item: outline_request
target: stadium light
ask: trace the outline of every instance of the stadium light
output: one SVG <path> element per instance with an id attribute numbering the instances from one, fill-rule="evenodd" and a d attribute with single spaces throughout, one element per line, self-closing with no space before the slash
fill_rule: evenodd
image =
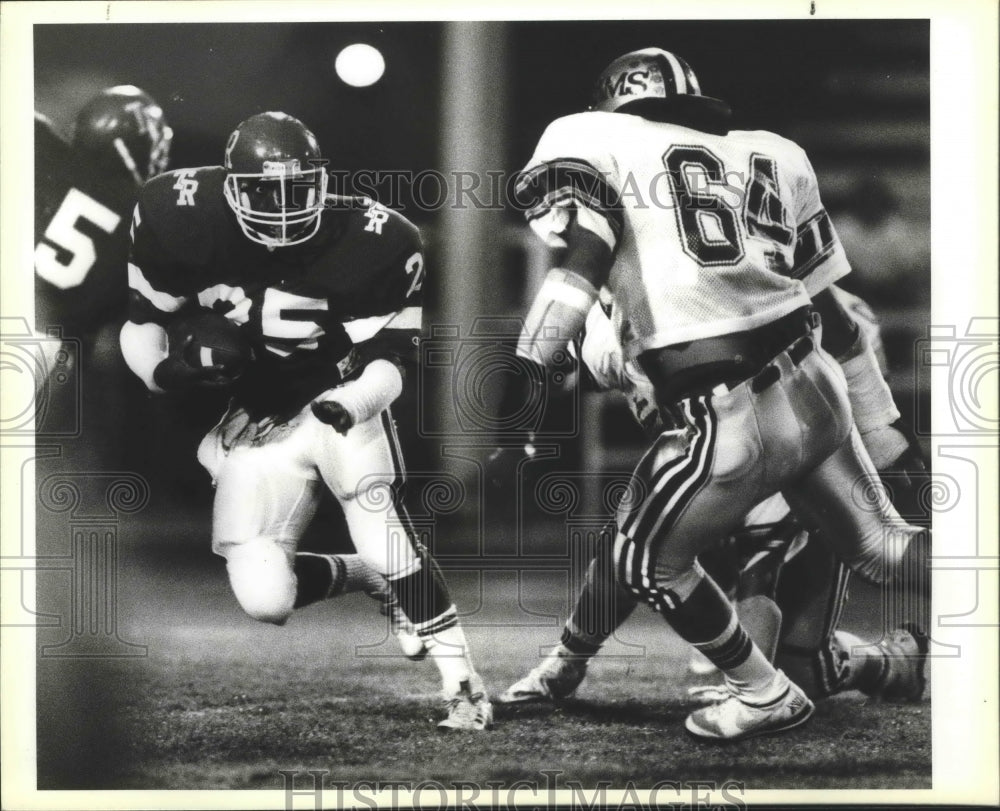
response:
<path id="1" fill-rule="evenodd" d="M 335 69 L 339 78 L 348 85 L 355 87 L 367 87 L 376 83 L 382 76 L 385 70 L 385 59 L 379 50 L 372 46 L 364 43 L 356 43 L 347 46 L 340 51 L 335 60 Z"/>

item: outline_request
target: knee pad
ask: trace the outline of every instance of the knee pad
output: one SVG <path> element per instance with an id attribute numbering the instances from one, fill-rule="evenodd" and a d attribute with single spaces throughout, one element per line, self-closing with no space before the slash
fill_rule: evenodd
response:
<path id="1" fill-rule="evenodd" d="M 227 544 L 219 551 L 225 556 L 231 588 L 242 608 L 251 617 L 259 621 L 281 625 L 285 623 L 293 611 L 296 594 L 296 579 L 288 551 L 276 542 L 269 539 L 255 539 L 235 544 Z"/>

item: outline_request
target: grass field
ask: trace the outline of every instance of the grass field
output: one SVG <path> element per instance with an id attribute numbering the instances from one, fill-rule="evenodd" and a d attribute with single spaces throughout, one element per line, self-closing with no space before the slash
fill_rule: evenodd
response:
<path id="1" fill-rule="evenodd" d="M 120 636 L 147 647 L 147 656 L 129 659 L 38 659 L 38 788 L 233 789 L 283 788 L 282 770 L 324 770 L 328 780 L 485 781 L 544 781 L 543 770 L 558 770 L 561 783 L 649 786 L 661 780 L 738 780 L 748 788 L 929 788 L 931 772 L 931 701 L 900 706 L 872 704 L 855 692 L 822 702 L 808 726 L 787 735 L 717 747 L 687 737 L 681 724 L 690 707 L 685 689 L 698 681 L 688 674 L 686 648 L 652 612 L 639 611 L 593 667 L 577 698 L 559 707 L 497 708 L 495 730 L 485 734 L 442 735 L 433 726 L 440 715 L 437 672 L 431 663 L 412 663 L 400 657 L 373 602 L 356 594 L 299 611 L 283 629 L 259 624 L 244 616 L 229 593 L 223 562 L 185 544 L 168 553 L 131 551 L 124 556 L 120 584 Z M 480 671 L 496 693 L 531 667 L 557 637 L 568 604 L 563 581 L 535 573 L 522 579 L 519 600 L 510 572 L 478 579 L 468 572 L 450 576 Z M 39 634 L 57 641 L 66 631 L 51 630 Z"/>

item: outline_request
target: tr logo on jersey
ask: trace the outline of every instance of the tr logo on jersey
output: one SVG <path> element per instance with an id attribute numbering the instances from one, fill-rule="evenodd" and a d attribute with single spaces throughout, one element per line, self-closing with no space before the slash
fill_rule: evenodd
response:
<path id="1" fill-rule="evenodd" d="M 373 232 L 381 236 L 383 225 L 389 220 L 389 212 L 385 207 L 378 203 L 373 203 L 371 207 L 365 212 L 364 216 L 369 220 L 364 229 L 367 232 Z"/>
<path id="2" fill-rule="evenodd" d="M 195 206 L 194 195 L 199 185 L 198 181 L 193 179 L 194 171 L 183 171 L 178 173 L 176 182 L 172 187 L 180 192 L 175 205 L 182 206 Z"/>

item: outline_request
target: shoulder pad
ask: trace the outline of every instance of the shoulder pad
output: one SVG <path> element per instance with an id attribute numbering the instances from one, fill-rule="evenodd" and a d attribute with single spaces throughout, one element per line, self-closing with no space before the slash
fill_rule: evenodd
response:
<path id="1" fill-rule="evenodd" d="M 382 238 L 378 241 L 386 243 L 387 253 L 394 254 L 400 253 L 408 248 L 413 251 L 422 249 L 422 242 L 419 229 L 403 215 L 370 198 L 358 197 L 352 198 L 350 228 L 363 234 Z"/>
<path id="2" fill-rule="evenodd" d="M 144 185 L 140 193 L 136 224 L 136 233 L 147 232 L 153 235 L 160 248 L 173 258 L 186 262 L 211 248 L 213 230 L 219 227 L 220 219 L 227 217 L 223 188 L 225 170 L 221 167 L 204 167 L 193 169 L 176 169 L 152 178 Z"/>

